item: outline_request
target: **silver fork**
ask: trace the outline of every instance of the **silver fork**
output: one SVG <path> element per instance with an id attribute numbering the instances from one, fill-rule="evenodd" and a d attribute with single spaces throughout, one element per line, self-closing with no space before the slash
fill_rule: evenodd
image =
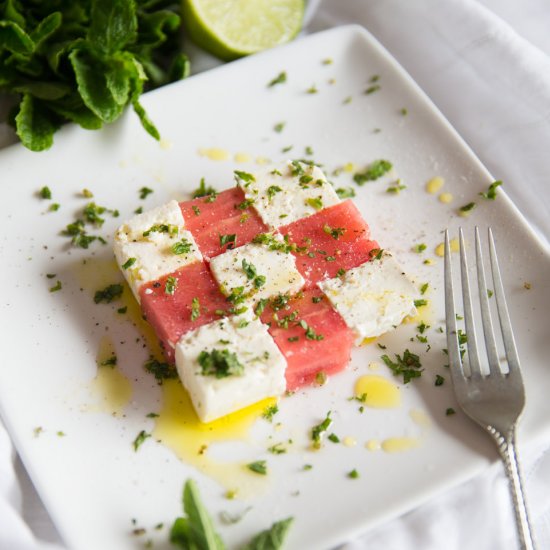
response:
<path id="1" fill-rule="evenodd" d="M 502 457 L 511 487 L 521 548 L 528 550 L 535 548 L 525 500 L 516 447 L 516 428 L 525 403 L 525 394 L 518 356 L 506 303 L 492 232 L 489 227 L 489 240 L 490 260 L 494 290 L 503 342 L 509 369 L 508 373 L 503 373 L 500 366 L 489 304 L 489 299 L 483 263 L 482 251 L 478 228 L 475 228 L 476 261 L 480 308 L 489 374 L 482 372 L 469 279 L 463 232 L 459 229 L 461 274 L 465 329 L 464 335 L 457 328 L 457 317 L 454 303 L 449 233 L 445 232 L 445 295 L 447 338 L 450 371 L 457 401 L 466 414 L 492 436 Z M 466 344 L 469 372 L 463 367 L 464 344 Z"/>

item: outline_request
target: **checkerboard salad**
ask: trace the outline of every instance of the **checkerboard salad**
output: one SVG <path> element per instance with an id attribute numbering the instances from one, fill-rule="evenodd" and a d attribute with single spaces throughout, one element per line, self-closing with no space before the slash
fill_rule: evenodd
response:
<path id="1" fill-rule="evenodd" d="M 179 203 L 173 201 L 133 217 L 117 230 L 114 243 L 116 259 L 147 319 L 156 331 L 168 362 L 174 363 L 200 420 L 206 423 L 271 396 L 278 396 L 342 370 L 348 365 L 352 347 L 396 328 L 408 315 L 414 315 L 418 290 L 393 257 L 371 237 L 369 228 L 351 199 L 341 200 L 319 167 L 305 161 L 289 161 L 279 166 L 264 167 L 254 173 L 234 171 L 237 186 Z"/>

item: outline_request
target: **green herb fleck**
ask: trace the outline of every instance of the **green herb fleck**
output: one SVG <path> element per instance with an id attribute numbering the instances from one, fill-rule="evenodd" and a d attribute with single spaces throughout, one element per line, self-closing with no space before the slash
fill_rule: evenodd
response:
<path id="1" fill-rule="evenodd" d="M 118 359 L 116 355 L 112 355 L 112 356 L 100 362 L 100 366 L 108 366 L 114 368 L 117 364 Z"/>
<path id="2" fill-rule="evenodd" d="M 320 197 L 317 197 L 313 198 L 309 198 L 306 200 L 306 204 L 314 208 L 314 209 L 318 211 L 322 209 L 323 207 L 323 203 L 321 198 Z"/>
<path id="3" fill-rule="evenodd" d="M 316 373 L 315 378 L 315 382 L 320 386 L 321 386 L 325 385 L 328 380 L 328 377 L 325 371 L 320 371 Z"/>
<path id="4" fill-rule="evenodd" d="M 268 200 L 271 202 L 272 199 L 277 193 L 282 191 L 282 190 L 279 186 L 273 185 L 268 187 L 266 193 L 267 191 Z"/>
<path id="5" fill-rule="evenodd" d="M 436 386 L 440 386 L 444 384 L 445 378 L 442 376 L 438 374 L 437 373 L 434 384 Z"/>
<path id="6" fill-rule="evenodd" d="M 53 212 L 58 211 L 60 207 L 60 204 L 58 203 L 53 203 L 49 205 L 48 211 Z"/>
<path id="7" fill-rule="evenodd" d="M 447 408 L 445 412 L 446 416 L 450 416 L 456 414 L 456 412 L 454 408 L 450 407 L 448 408 Z"/>
<path id="8" fill-rule="evenodd" d="M 418 355 L 411 353 L 407 348 L 402 356 L 395 354 L 396 360 L 395 362 L 390 359 L 388 355 L 380 356 L 384 362 L 392 371 L 395 376 L 403 375 L 403 381 L 406 385 L 412 379 L 420 377 L 423 369 Z"/>
<path id="9" fill-rule="evenodd" d="M 282 445 L 284 444 L 280 442 L 271 446 L 267 449 L 268 451 L 269 452 L 276 455 L 283 454 L 287 453 L 287 449 Z"/>
<path id="10" fill-rule="evenodd" d="M 397 180 L 394 184 L 390 185 L 386 190 L 387 193 L 394 194 L 398 194 L 403 190 L 407 189 L 406 185 L 400 183 L 401 180 Z"/>
<path id="11" fill-rule="evenodd" d="M 138 259 L 134 257 L 130 257 L 122 266 L 122 269 L 126 270 L 135 264 L 137 260 Z"/>
<path id="12" fill-rule="evenodd" d="M 259 317 L 263 312 L 265 308 L 268 303 L 268 299 L 262 298 L 264 299 L 260 299 L 255 307 L 254 311 L 255 315 Z"/>
<path id="13" fill-rule="evenodd" d="M 235 169 L 234 174 L 236 178 L 237 179 L 246 183 L 247 184 L 249 184 L 255 181 L 255 176 L 252 174 L 247 172 L 236 170 Z"/>
<path id="14" fill-rule="evenodd" d="M 346 188 L 337 188 L 336 191 L 337 194 L 340 199 L 352 198 L 355 197 L 355 191 L 352 187 L 348 187 Z"/>
<path id="15" fill-rule="evenodd" d="M 274 415 L 278 413 L 279 409 L 277 404 L 275 404 L 269 406 L 265 408 L 262 414 L 262 418 L 266 419 L 267 421 L 272 422 L 273 420 Z"/>
<path id="16" fill-rule="evenodd" d="M 356 469 L 352 469 L 347 475 L 350 479 L 356 479 L 360 477 L 358 472 Z"/>
<path id="17" fill-rule="evenodd" d="M 47 186 L 45 186 L 40 189 L 39 194 L 42 199 L 44 199 L 48 200 L 52 198 L 52 194 L 50 188 Z"/>
<path id="18" fill-rule="evenodd" d="M 173 254 L 177 255 L 186 254 L 190 252 L 192 248 L 192 243 L 190 242 L 185 238 L 183 238 L 183 239 L 175 243 L 171 246 L 171 250 Z"/>
<path id="19" fill-rule="evenodd" d="M 353 178 L 355 182 L 359 185 L 363 185 L 367 182 L 374 181 L 378 179 L 391 170 L 393 166 L 391 162 L 383 159 L 374 161 L 370 164 L 364 172 L 359 172 L 355 174 Z"/>
<path id="20" fill-rule="evenodd" d="M 332 411 L 328 411 L 325 419 L 319 424 L 313 427 L 311 431 L 311 437 L 314 449 L 319 449 L 321 446 L 323 433 L 326 432 L 332 423 L 332 419 L 330 417 Z"/>
<path id="21" fill-rule="evenodd" d="M 235 208 L 240 210 L 244 210 L 254 204 L 254 199 L 246 199 L 240 203 L 235 205 Z"/>
<path id="22" fill-rule="evenodd" d="M 425 306 L 429 303 L 428 302 L 426 299 L 417 299 L 419 300 L 414 300 L 414 306 L 417 308 Z"/>
<path id="23" fill-rule="evenodd" d="M 97 304 L 103 302 L 110 303 L 114 300 L 119 298 L 123 292 L 123 288 L 122 284 L 111 284 L 102 290 L 96 291 L 94 297 L 94 302 Z"/>
<path id="24" fill-rule="evenodd" d="M 62 285 L 61 281 L 57 280 L 56 284 L 54 286 L 50 287 L 49 292 L 54 293 L 52 292 L 56 292 L 62 289 Z"/>
<path id="25" fill-rule="evenodd" d="M 166 233 L 172 236 L 177 235 L 179 230 L 177 225 L 169 224 L 155 224 L 145 231 L 142 235 L 146 238 L 152 233 L 158 232 L 159 233 Z"/>
<path id="26" fill-rule="evenodd" d="M 468 212 L 475 208 L 476 207 L 476 203 L 474 202 L 470 202 L 459 208 L 459 211 L 462 212 Z"/>
<path id="27" fill-rule="evenodd" d="M 272 87 L 279 84 L 285 83 L 287 80 L 287 75 L 285 71 L 282 71 L 274 78 L 268 83 L 267 87 Z"/>
<path id="28" fill-rule="evenodd" d="M 495 200 L 497 196 L 497 188 L 502 185 L 502 181 L 499 180 L 492 183 L 490 185 L 487 192 L 483 192 L 479 193 L 479 195 L 486 199 L 491 200 Z"/>
<path id="29" fill-rule="evenodd" d="M 137 452 L 140 447 L 145 441 L 147 438 L 151 437 L 151 434 L 146 433 L 143 429 L 136 437 L 134 441 L 133 442 L 133 447 L 135 452 Z"/>
<path id="30" fill-rule="evenodd" d="M 246 465 L 247 468 L 253 472 L 262 475 L 267 475 L 268 471 L 267 468 L 267 464 L 265 460 L 259 460 L 254 462 L 253 462 Z"/>
<path id="31" fill-rule="evenodd" d="M 204 376 L 213 376 L 217 378 L 223 378 L 234 375 L 242 375 L 244 371 L 244 367 L 238 359 L 236 354 L 226 349 L 220 350 L 215 348 L 210 351 L 201 351 L 197 359 L 201 369 L 200 374 Z"/>
<path id="32" fill-rule="evenodd" d="M 139 198 L 143 200 L 147 198 L 148 195 L 153 193 L 155 191 L 147 187 L 142 187 L 139 191 Z"/>
<path id="33" fill-rule="evenodd" d="M 205 178 L 201 178 L 198 188 L 193 191 L 192 196 L 194 198 L 198 198 L 215 195 L 218 193 L 213 187 L 206 185 Z"/>
<path id="34" fill-rule="evenodd" d="M 328 224 L 324 224 L 323 229 L 324 232 L 329 235 L 334 239 L 336 240 L 338 239 L 346 233 L 347 229 L 343 227 L 331 228 Z"/>
<path id="35" fill-rule="evenodd" d="M 174 379 L 178 377 L 178 374 L 175 366 L 169 364 L 164 362 L 159 361 L 153 357 L 151 357 L 144 363 L 144 368 L 148 373 L 153 374 L 158 383 L 161 384 L 164 380 L 169 379 Z"/>
<path id="36" fill-rule="evenodd" d="M 377 84 L 373 84 L 375 85 L 370 86 L 366 89 L 364 93 L 367 95 L 369 95 L 378 91 L 381 89 L 381 86 Z"/>
<path id="37" fill-rule="evenodd" d="M 280 122 L 276 124 L 275 125 L 273 128 L 275 132 L 280 133 L 282 132 L 285 126 L 285 122 Z"/>
<path id="38" fill-rule="evenodd" d="M 384 251 L 383 249 L 375 248 L 369 252 L 369 257 L 374 260 L 381 260 Z"/>
<path id="39" fill-rule="evenodd" d="M 220 234 L 219 236 L 220 246 L 222 248 L 227 245 L 227 248 L 230 249 L 234 247 L 236 243 L 236 234 L 228 234 L 224 235 Z"/>
<path id="40" fill-rule="evenodd" d="M 421 243 L 413 246 L 413 251 L 417 253 L 421 253 L 427 249 L 427 245 L 425 243 Z"/>
<path id="41" fill-rule="evenodd" d="M 165 287 L 165 294 L 170 295 L 174 295 L 177 287 L 178 281 L 177 277 L 170 276 L 166 278 Z"/>
<path id="42" fill-rule="evenodd" d="M 334 443 L 340 443 L 340 439 L 336 434 L 332 433 L 326 438 L 329 440 Z"/>
<path id="43" fill-rule="evenodd" d="M 194 297 L 192 300 L 191 309 L 191 321 L 193 321 L 197 320 L 200 316 L 200 303 L 198 298 Z"/>

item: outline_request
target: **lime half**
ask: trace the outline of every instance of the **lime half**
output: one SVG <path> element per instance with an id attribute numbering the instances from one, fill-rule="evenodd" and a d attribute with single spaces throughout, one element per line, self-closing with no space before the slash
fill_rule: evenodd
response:
<path id="1" fill-rule="evenodd" d="M 304 0 L 183 0 L 183 20 L 190 37 L 195 43 L 216 56 L 225 60 L 231 60 L 285 43 L 294 38 L 301 28 L 304 10 Z"/>

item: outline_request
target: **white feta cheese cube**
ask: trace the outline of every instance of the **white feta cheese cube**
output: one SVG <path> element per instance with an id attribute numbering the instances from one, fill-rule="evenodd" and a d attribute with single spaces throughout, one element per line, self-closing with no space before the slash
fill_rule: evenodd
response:
<path id="1" fill-rule="evenodd" d="M 209 422 L 266 398 L 281 395 L 286 389 L 285 373 L 286 360 L 268 332 L 266 325 L 251 315 L 242 315 L 222 319 L 203 326 L 184 335 L 176 346 L 176 364 L 179 375 L 190 396 L 198 416 L 202 422 Z"/>
<path id="2" fill-rule="evenodd" d="M 322 281 L 318 285 L 328 298 L 347 324 L 357 335 L 356 344 L 361 344 L 365 339 L 378 336 L 396 327 L 408 316 L 416 313 L 414 302 L 419 293 L 415 286 L 408 278 L 394 258 L 387 252 L 383 252 L 381 259 L 374 259 L 348 271 L 343 276 Z"/>
<path id="3" fill-rule="evenodd" d="M 262 244 L 250 243 L 234 249 L 229 250 L 213 258 L 210 263 L 211 270 L 223 293 L 227 296 L 233 295 L 236 299 L 235 306 L 237 310 L 240 305 L 251 306 L 261 299 L 271 297 L 280 293 L 296 293 L 303 287 L 305 281 L 297 269 L 295 259 L 291 253 L 276 249 L 278 244 L 284 244 L 283 238 L 279 235 L 268 236 L 269 242 Z"/>
<path id="4" fill-rule="evenodd" d="M 335 191 L 320 168 L 297 161 L 290 161 L 276 168 L 266 168 L 253 174 L 251 179 L 248 175 L 242 178 L 236 173 L 237 182 L 245 194 L 246 198 L 254 201 L 253 205 L 264 223 L 272 229 L 285 225 L 312 214 L 324 208 L 337 204 L 340 200 Z"/>
<path id="5" fill-rule="evenodd" d="M 166 204 L 138 215 L 129 220 L 116 231 L 114 242 L 114 250 L 117 261 L 137 300 L 140 301 L 139 289 L 143 283 L 155 280 L 193 262 L 202 260 L 202 255 L 191 233 L 184 229 L 184 220 L 178 203 L 174 200 Z"/>

